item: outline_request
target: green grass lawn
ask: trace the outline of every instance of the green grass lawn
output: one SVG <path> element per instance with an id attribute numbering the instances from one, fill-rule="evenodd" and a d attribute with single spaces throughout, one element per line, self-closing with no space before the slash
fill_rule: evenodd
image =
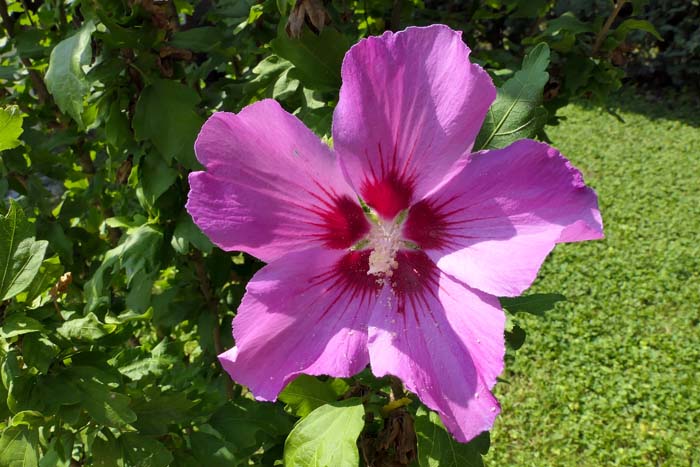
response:
<path id="1" fill-rule="evenodd" d="M 558 246 L 548 260 L 531 292 L 561 292 L 569 299 L 541 318 L 531 316 L 520 322 L 529 334 L 525 345 L 508 362 L 503 378 L 509 381 L 496 386 L 503 410 L 492 433 L 492 446 L 486 462 L 492 466 L 606 465 L 697 466 L 700 460 L 700 107 L 674 99 L 653 103 L 629 93 L 614 103 L 623 122 L 599 108 L 571 105 L 560 112 L 567 120 L 548 131 L 553 143 L 581 169 L 587 182 L 598 191 L 605 226 L 606 240 Z"/>

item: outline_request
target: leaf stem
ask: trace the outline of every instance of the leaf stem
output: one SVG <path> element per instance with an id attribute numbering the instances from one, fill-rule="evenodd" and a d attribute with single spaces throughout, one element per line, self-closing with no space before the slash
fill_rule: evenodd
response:
<path id="1" fill-rule="evenodd" d="M 591 51 L 591 56 L 595 55 L 602 44 L 603 40 L 606 38 L 609 31 L 614 21 L 620 12 L 622 8 L 629 0 L 618 0 L 616 3 L 612 12 L 601 29 L 596 36 L 595 41 L 593 47 Z"/>

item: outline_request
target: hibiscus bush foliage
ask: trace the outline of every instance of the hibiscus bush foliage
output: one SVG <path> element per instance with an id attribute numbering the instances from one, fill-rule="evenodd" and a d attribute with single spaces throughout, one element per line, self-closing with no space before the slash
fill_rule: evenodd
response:
<path id="1" fill-rule="evenodd" d="M 0 1 L 4 37 L 0 41 L 0 176 L 0 414 L 0 466 L 331 465 L 479 465 L 489 445 L 488 432 L 468 444 L 455 443 L 438 418 L 391 378 L 377 379 L 368 371 L 347 379 L 300 376 L 283 391 L 277 403 L 260 403 L 223 372 L 215 356 L 233 346 L 230 325 L 248 281 L 264 264 L 248 255 L 220 251 L 199 231 L 185 210 L 188 172 L 199 169 L 192 146 L 205 119 L 215 110 L 236 111 L 264 97 L 273 97 L 326 140 L 340 84 L 340 64 L 347 49 L 361 38 L 406 26 L 442 22 L 460 30 L 500 89 L 477 141 L 477 148 L 499 148 L 523 137 L 546 137 L 545 123 L 555 121 L 557 109 L 573 97 L 603 98 L 620 84 L 621 72 L 613 63 L 614 52 L 634 28 L 656 34 L 650 24 L 631 16 L 623 19 L 618 8 L 586 22 L 553 1 L 492 0 L 483 2 L 266 0 Z M 509 314 L 507 337 L 512 351 L 522 344 L 525 334 L 517 323 L 519 313 L 540 314 L 564 298 L 554 291 L 502 301 Z"/>

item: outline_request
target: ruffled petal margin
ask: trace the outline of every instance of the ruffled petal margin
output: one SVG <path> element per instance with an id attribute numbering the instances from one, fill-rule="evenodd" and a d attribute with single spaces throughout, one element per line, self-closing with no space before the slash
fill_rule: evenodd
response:
<path id="1" fill-rule="evenodd" d="M 259 400 L 274 400 L 287 383 L 300 373 L 341 377 L 348 377 L 361 371 L 369 362 L 367 347 L 367 327 L 371 311 L 375 305 L 379 287 L 375 277 L 367 274 L 369 251 L 353 252 L 319 249 L 312 249 L 301 252 L 294 252 L 269 264 L 259 271 L 248 284 L 247 291 L 233 321 L 233 331 L 236 347 L 218 356 L 222 365 L 235 381 L 248 387 Z"/>
<path id="2" fill-rule="evenodd" d="M 581 241 L 603 238 L 603 228 L 596 193 L 585 185 L 581 173 L 555 149 L 545 144 L 529 140 L 521 140 L 504 149 L 480 152 L 472 155 L 464 169 L 437 192 L 411 206 L 404 229 L 404 235 L 419 245 L 436 263 L 440 269 L 472 287 L 497 296 L 517 296 L 532 284 L 544 260 L 556 243 Z"/>
<path id="3" fill-rule="evenodd" d="M 189 177 L 190 191 L 186 208 L 196 223 L 209 238 L 224 250 L 241 250 L 270 263 L 288 252 L 322 245 L 339 249 L 348 248 L 369 230 L 369 225 L 353 191 L 344 179 L 333 153 L 298 119 L 285 111 L 274 100 L 263 100 L 245 108 L 238 114 L 218 112 L 205 123 L 195 143 L 196 155 L 207 170 L 191 173 Z"/>
<path id="4" fill-rule="evenodd" d="M 459 171 L 463 157 L 470 151 L 490 105 L 495 98 L 496 92 L 488 73 L 469 61 L 470 50 L 461 39 L 461 33 L 441 24 L 423 28 L 411 27 L 397 33 L 387 32 L 381 36 L 364 39 L 350 49 L 343 62 L 340 98 L 334 114 L 333 129 L 334 148 L 349 180 L 365 202 L 385 218 L 389 219 L 443 184 Z"/>
<path id="5" fill-rule="evenodd" d="M 393 375 L 402 380 L 406 388 L 415 393 L 426 406 L 438 412 L 444 424 L 458 441 L 467 442 L 483 431 L 489 430 L 501 408 L 490 391 L 503 368 L 505 316 L 496 298 L 471 289 L 439 271 L 432 261 L 423 252 L 401 252 L 397 257 L 399 265 L 393 276 L 392 286 L 384 289 L 372 313 L 369 329 L 369 349 L 372 371 L 376 376 Z"/>

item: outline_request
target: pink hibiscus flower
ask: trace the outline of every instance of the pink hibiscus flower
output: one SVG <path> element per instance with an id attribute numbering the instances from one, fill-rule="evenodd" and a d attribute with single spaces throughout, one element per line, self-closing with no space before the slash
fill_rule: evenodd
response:
<path id="1" fill-rule="evenodd" d="M 334 149 L 325 146 L 310 130 L 273 100 L 258 101 L 236 114 L 217 112 L 204 125 L 194 147 L 206 171 L 191 173 L 188 209 L 197 225 L 222 249 L 244 251 L 268 263 L 250 281 L 232 326 L 236 346 L 218 357 L 232 379 L 248 387 L 259 400 L 274 400 L 287 383 L 301 373 L 348 378 L 370 365 L 375 376 L 395 375 L 430 408 L 438 412 L 455 439 L 465 442 L 491 427 L 500 407 L 491 392 L 504 363 L 504 314 L 496 297 L 518 295 L 532 283 L 543 261 L 556 243 L 602 238 L 602 226 L 595 193 L 584 185 L 581 175 L 554 147 L 524 139 L 504 149 L 470 152 L 496 91 L 487 73 L 469 60 L 469 51 L 457 31 L 438 25 L 363 39 L 348 52 L 342 65 L 342 85 L 332 127 Z M 367 215 L 358 198 L 371 210 Z"/>

